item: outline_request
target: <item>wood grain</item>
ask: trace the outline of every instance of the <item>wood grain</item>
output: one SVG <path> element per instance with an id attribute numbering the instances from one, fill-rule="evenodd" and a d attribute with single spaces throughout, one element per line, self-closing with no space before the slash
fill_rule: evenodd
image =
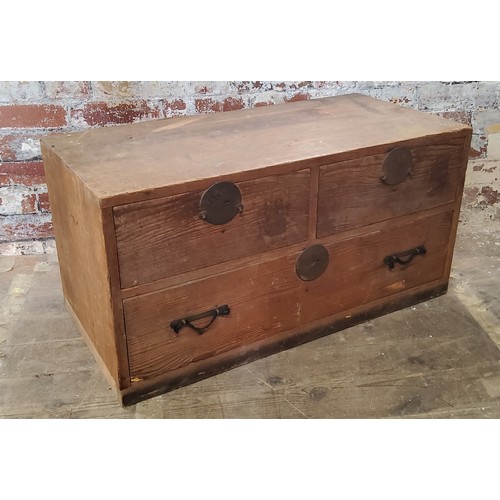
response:
<path id="1" fill-rule="evenodd" d="M 460 137 L 446 140 L 438 144 L 420 146 L 411 148 L 414 164 L 411 176 L 400 184 L 393 186 L 386 185 L 380 181 L 381 169 L 386 154 L 375 155 L 321 167 L 318 206 L 318 236 L 320 237 L 363 226 L 453 202 L 457 195 L 457 188 L 462 177 L 464 157 L 464 138 Z"/>
<path id="2" fill-rule="evenodd" d="M 126 377 L 120 372 L 117 341 L 115 335 L 115 312 L 112 305 L 112 293 L 108 258 L 109 250 L 105 241 L 102 214 L 97 200 L 87 188 L 49 147 L 42 146 L 43 155 L 56 241 L 57 251 L 60 264 L 62 285 L 65 297 L 114 380 L 118 387 Z"/>
<path id="3" fill-rule="evenodd" d="M 472 135 L 470 132 L 466 137 L 463 146 L 461 169 L 457 173 L 455 200 L 456 208 L 449 239 L 449 243 L 448 256 L 446 264 L 445 273 L 446 277 L 450 275 L 455 244 L 459 220 L 460 214 L 460 209 L 462 200 L 469 154 Z"/>
<path id="4" fill-rule="evenodd" d="M 295 275 L 295 264 L 297 253 L 153 293 L 124 300 L 124 309 L 129 351 L 130 374 L 138 379 L 146 379 L 189 364 L 263 339 L 337 313 L 349 316 L 352 308 L 442 278 L 448 250 L 448 239 L 453 213 L 445 212 L 435 216 L 402 225 L 385 232 L 376 232 L 334 244 L 324 243 L 330 254 L 330 266 L 320 278 L 312 282 L 303 282 Z M 231 314 L 216 320 L 208 332 L 201 336 L 187 329 L 176 335 L 169 327 L 170 321 L 208 310 L 226 303 L 231 306 Z M 384 256 L 424 244 L 428 255 L 416 257 L 412 263 L 389 272 L 383 262 Z"/>
<path id="5" fill-rule="evenodd" d="M 311 329 L 333 325 L 336 330 L 368 317 L 445 291 L 448 281 L 472 128 L 357 94 L 227 113 L 155 121 L 70 134 L 48 135 L 42 142 L 65 296 L 93 348 L 120 390 L 132 399 L 186 383 L 223 370 L 233 362 L 270 349 L 279 349 L 314 336 Z M 199 219 L 199 203 L 202 192 L 219 180 L 237 183 L 243 195 L 244 213 L 223 226 L 213 226 Z M 396 186 L 386 186 L 379 181 L 384 156 L 397 145 L 411 148 L 415 165 L 410 178 Z M 330 253 L 330 266 L 318 280 L 305 283 L 294 274 L 297 256 L 312 244 L 324 244 Z M 169 329 L 169 322 L 228 303 L 232 314 L 221 318 L 202 336 L 184 328 L 177 336 Z M 383 263 L 383 257 L 425 244 L 428 253 L 390 272 Z"/>
<path id="6" fill-rule="evenodd" d="M 138 381 L 122 392 L 123 404 L 127 406 L 212 376 L 238 366 L 305 343 L 386 314 L 411 305 L 440 296 L 447 291 L 447 281 L 439 280 L 400 293 L 396 301 L 393 297 L 388 297 L 355 307 L 350 316 L 345 316 L 341 313 L 317 320 L 310 324 L 307 328 L 301 327 L 286 331 L 271 337 L 266 337 L 252 344 L 221 353 L 209 358 L 197 361 L 191 364 L 152 378 Z M 340 359 L 339 367 L 349 363 L 348 359 Z"/>
<path id="7" fill-rule="evenodd" d="M 192 271 L 121 290 L 121 297 L 125 299 L 175 286 L 188 282 L 197 281 L 214 275 L 223 274 L 244 267 L 261 263 L 304 251 L 304 241 L 285 247 L 279 248 L 239 259 L 228 261 L 208 267 L 196 269 Z M 396 225 L 402 225 L 435 216 L 443 212 L 454 211 L 456 207 L 456 202 L 442 207 L 438 207 L 399 217 Z M 323 238 L 309 239 L 307 245 L 328 243 L 333 245 L 342 241 L 362 236 L 367 233 L 367 228 L 360 227 Z M 392 230 L 394 226 L 394 220 L 391 219 L 372 224 L 369 228 L 369 232 L 383 232 Z"/>
<path id="8" fill-rule="evenodd" d="M 212 225 L 198 218 L 201 192 L 193 192 L 169 198 L 122 206 L 115 208 L 115 226 L 122 288 L 127 288 L 198 269 L 278 248 L 285 247 L 306 240 L 308 235 L 310 172 L 306 170 L 291 174 L 267 177 L 237 184 L 242 194 L 243 213 L 224 225 Z"/>
<path id="9" fill-rule="evenodd" d="M 127 343 L 124 320 L 122 298 L 120 292 L 120 280 L 116 236 L 113 210 L 110 208 L 103 208 L 101 212 L 102 214 L 103 231 L 106 250 L 107 264 L 113 314 L 116 349 L 116 354 L 118 359 L 120 383 L 120 388 L 124 388 L 130 386 L 130 380 Z"/>
<path id="10" fill-rule="evenodd" d="M 332 156 L 364 150 L 363 155 L 370 154 L 368 149 L 420 138 L 431 139 L 439 134 L 452 133 L 460 134 L 469 127 L 432 115 L 357 94 L 206 115 L 182 117 L 90 130 L 80 133 L 50 135 L 41 140 L 48 147 L 52 146 L 100 201 L 101 206 L 110 206 L 167 195 L 171 186 L 179 186 L 181 192 L 187 184 L 210 178 L 214 179 L 243 172 L 255 171 L 257 175 L 268 175 L 262 169 L 295 164 L 294 170 L 305 168 L 300 163 L 315 158 L 328 162 Z"/>

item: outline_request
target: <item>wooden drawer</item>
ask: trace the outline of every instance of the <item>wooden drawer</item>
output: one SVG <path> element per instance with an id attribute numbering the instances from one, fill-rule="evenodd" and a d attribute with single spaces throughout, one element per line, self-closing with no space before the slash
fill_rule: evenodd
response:
<path id="1" fill-rule="evenodd" d="M 221 225 L 214 225 L 200 219 L 200 200 L 204 191 L 197 191 L 151 201 L 120 206 L 114 209 L 114 215 L 121 284 L 122 288 L 132 287 L 189 271 L 244 257 L 307 240 L 308 233 L 310 178 L 309 169 L 289 174 L 270 176 L 248 181 L 236 183 L 241 193 L 243 208 L 241 215 L 237 215 L 230 221 Z"/>
<path id="2" fill-rule="evenodd" d="M 463 166 L 464 138 L 458 137 L 434 144 L 409 148 L 413 165 L 411 172 L 402 182 L 392 185 L 382 182 L 384 160 L 388 157 L 387 153 L 321 166 L 318 199 L 317 237 L 321 237 L 427 209 L 451 203 L 455 200 L 461 186 L 461 177 L 459 173 Z"/>
<path id="3" fill-rule="evenodd" d="M 443 278 L 448 251 L 453 212 L 448 211 L 359 237 L 338 241 L 322 241 L 329 253 L 329 264 L 324 273 L 314 281 L 302 281 L 296 274 L 296 262 L 303 249 L 277 258 L 184 284 L 124 300 L 124 309 L 126 332 L 132 381 L 150 378 L 187 365 L 309 323 L 392 294 Z M 200 335 L 186 327 L 176 334 L 169 326 L 171 321 L 218 307 L 227 303 L 231 309 L 230 315 L 217 318 L 207 332 Z M 427 251 L 425 255 L 418 255 L 407 265 L 396 264 L 392 271 L 384 261 L 384 257 L 423 245 Z"/>

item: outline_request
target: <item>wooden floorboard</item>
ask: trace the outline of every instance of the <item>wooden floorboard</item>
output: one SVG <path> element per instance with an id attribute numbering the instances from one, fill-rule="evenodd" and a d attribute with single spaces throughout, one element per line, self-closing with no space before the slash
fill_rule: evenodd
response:
<path id="1" fill-rule="evenodd" d="M 313 419 L 328 418 L 500 418 L 500 223 L 492 222 L 480 227 L 460 225 L 449 291 L 446 295 L 388 315 L 238 368 L 127 408 L 121 407 L 64 307 L 55 255 L 0 257 L 0 418 L 259 418 Z"/>

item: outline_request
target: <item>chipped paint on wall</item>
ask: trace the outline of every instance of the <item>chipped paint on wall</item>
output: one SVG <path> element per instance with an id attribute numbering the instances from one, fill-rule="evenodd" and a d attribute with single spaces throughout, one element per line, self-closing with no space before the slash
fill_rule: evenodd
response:
<path id="1" fill-rule="evenodd" d="M 194 114 L 220 112 L 244 108 L 264 106 L 350 93 L 360 93 L 400 105 L 439 115 L 472 126 L 473 132 L 470 156 L 484 162 L 500 159 L 500 82 L 379 81 L 108 81 L 50 82 L 0 81 L 0 252 L 31 252 L 36 253 L 48 251 L 47 240 L 53 237 L 49 205 L 44 181 L 39 138 L 51 132 L 80 131 L 90 128 Z M 475 210 L 487 219 L 496 218 L 496 193 L 500 192 L 499 176 L 486 170 L 497 167 L 490 164 L 473 171 L 473 177 L 468 176 L 464 201 L 466 210 Z M 28 242 L 41 241 L 41 246 Z"/>

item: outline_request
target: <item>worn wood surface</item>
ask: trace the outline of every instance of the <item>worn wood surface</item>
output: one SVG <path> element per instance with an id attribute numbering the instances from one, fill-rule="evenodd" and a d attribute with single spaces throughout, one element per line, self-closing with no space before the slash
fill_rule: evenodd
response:
<path id="1" fill-rule="evenodd" d="M 500 332 L 498 328 L 500 321 L 500 223 L 492 221 L 481 226 L 471 227 L 460 225 L 449 291 L 446 295 L 382 317 L 238 368 L 127 408 L 122 408 L 101 373 L 64 306 L 58 267 L 54 256 L 0 257 L 0 417 L 5 418 L 368 418 L 500 418 Z"/>
<path id="2" fill-rule="evenodd" d="M 200 268 L 183 274 L 161 279 L 134 287 L 121 290 L 121 297 L 125 299 L 179 285 L 188 282 L 197 281 L 210 276 L 223 274 L 247 266 L 254 265 L 283 257 L 297 254 L 310 245 L 328 243 L 333 245 L 349 239 L 357 238 L 370 233 L 391 231 L 395 227 L 394 220 L 391 219 L 372 224 L 368 231 L 364 228 L 356 228 L 329 236 L 325 238 L 315 238 L 308 241 L 272 250 L 259 254 L 229 261 L 206 268 Z M 444 212 L 451 212 L 455 210 L 455 203 L 441 207 L 436 207 L 432 209 L 399 217 L 396 225 L 402 225 L 438 215 Z"/>
<path id="3" fill-rule="evenodd" d="M 457 234 L 458 225 L 460 220 L 460 210 L 457 208 L 462 206 L 463 193 L 467 169 L 471 140 L 471 134 L 467 135 L 463 145 L 462 165 L 457 176 L 456 186 L 455 203 L 456 208 L 454 215 L 449 238 L 448 255 L 445 270 L 445 274 L 449 277 L 451 270 L 452 262 Z"/>
<path id="4" fill-rule="evenodd" d="M 112 307 L 112 297 L 109 262 L 110 252 L 105 243 L 102 213 L 89 191 L 50 149 L 43 148 L 43 153 L 57 248 L 61 270 L 62 284 L 65 296 L 111 375 L 119 386 L 126 387 L 129 379 L 127 371 L 128 362 L 121 357 L 119 362 L 117 337 L 121 332 Z"/>
<path id="5" fill-rule="evenodd" d="M 471 128 L 438 117 L 357 94 L 347 95 L 223 113 L 183 117 L 91 130 L 80 133 L 51 135 L 42 139 L 42 143 L 56 151 L 100 200 L 103 207 L 162 196 L 182 191 L 184 184 L 210 178 L 218 178 L 247 171 L 254 171 L 253 177 L 261 175 L 260 170 L 281 165 L 295 169 L 303 168 L 300 163 L 315 158 L 321 159 L 319 164 L 327 163 L 332 156 L 358 151 L 361 155 L 376 154 L 388 145 L 424 137 L 431 138 L 437 134 L 454 133 L 461 135 Z M 176 191 L 172 186 L 179 186 Z"/>
<path id="6" fill-rule="evenodd" d="M 241 345 L 234 349 L 216 354 L 210 357 L 194 361 L 191 365 L 186 365 L 149 379 L 142 380 L 135 376 L 133 384 L 122 392 L 122 400 L 124 405 L 130 405 L 218 374 L 255 360 L 286 350 L 358 324 L 441 295 L 446 292 L 448 284 L 446 280 L 439 280 L 398 293 L 397 300 L 393 297 L 383 298 L 352 308 L 348 315 L 339 313 L 310 322 L 305 329 L 301 327 L 292 328 L 271 337 L 265 337 L 249 345 Z"/>
<path id="7" fill-rule="evenodd" d="M 280 106 L 267 110 L 247 110 L 216 117 L 193 117 L 47 137 L 43 144 L 44 161 L 48 166 L 48 181 L 61 260 L 63 286 L 68 302 L 120 388 L 273 337 L 339 314 L 349 315 L 356 308 L 423 285 L 439 286 L 446 282 L 453 242 L 450 233 L 458 221 L 458 203 L 451 209 L 463 179 L 464 143 L 471 139 L 469 127 L 358 95 Z M 223 226 L 213 226 L 199 219 L 200 194 L 217 180 L 236 181 L 243 194 L 244 213 Z M 395 188 L 382 185 L 379 180 L 381 162 L 388 151 L 401 144 L 411 148 L 415 164 L 411 178 Z M 294 270 L 298 254 L 314 242 L 326 244 L 332 261 L 327 273 L 312 284 L 299 281 Z M 167 327 L 172 320 L 211 309 L 228 302 L 233 311 L 229 317 L 219 318 L 207 335 L 172 334 Z M 429 252 L 408 265 L 388 272 L 382 261 L 384 256 L 413 248 L 424 244 Z M 403 217 L 421 212 L 409 223 Z M 389 228 L 380 225 L 398 217 Z M 170 280 L 170 288 L 160 288 Z M 429 213 L 438 206 L 441 212 Z"/>
<path id="8" fill-rule="evenodd" d="M 243 213 L 224 225 L 213 225 L 199 218 L 201 192 L 197 191 L 168 198 L 117 207 L 114 211 L 117 243 L 122 288 L 127 288 L 201 268 L 290 245 L 306 240 L 308 236 L 310 174 L 308 170 L 290 174 L 266 177 L 236 184 L 242 193 Z"/>
<path id="9" fill-rule="evenodd" d="M 436 144 L 423 144 L 410 148 L 413 158 L 413 172 L 402 183 L 393 186 L 382 183 L 380 179 L 382 174 L 381 169 L 386 153 L 324 166 L 320 170 L 318 205 L 318 233 L 319 237 L 393 218 L 453 202 L 458 194 L 456 190 L 464 176 L 465 169 L 464 160 L 464 137 L 446 139 Z"/>
<path id="10" fill-rule="evenodd" d="M 315 281 L 305 282 L 298 278 L 295 271 L 295 263 L 300 252 L 178 286 L 153 293 L 140 295 L 123 301 L 129 353 L 130 373 L 135 379 L 146 379 L 257 341 L 337 313 L 350 314 L 352 308 L 427 283 L 443 278 L 447 253 L 449 233 L 453 212 L 444 212 L 437 215 L 411 222 L 384 232 L 378 232 L 332 244 L 324 242 L 330 256 L 330 264 L 322 276 Z M 186 328 L 176 335 L 169 327 L 171 321 L 215 308 L 228 303 L 232 314 L 217 319 L 206 334 L 200 335 Z M 413 248 L 425 244 L 428 253 L 424 256 L 418 256 L 409 264 L 389 271 L 383 261 L 385 256 Z"/>

